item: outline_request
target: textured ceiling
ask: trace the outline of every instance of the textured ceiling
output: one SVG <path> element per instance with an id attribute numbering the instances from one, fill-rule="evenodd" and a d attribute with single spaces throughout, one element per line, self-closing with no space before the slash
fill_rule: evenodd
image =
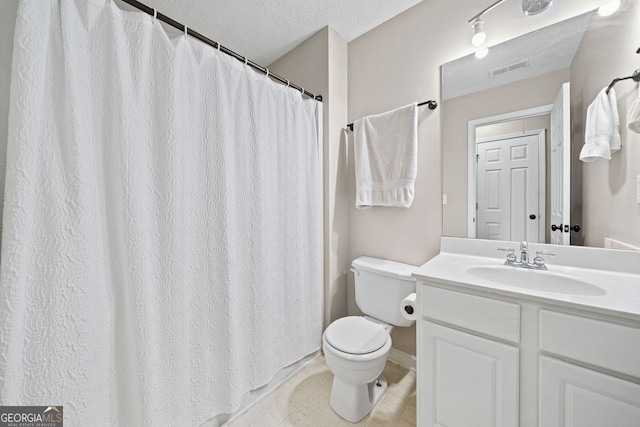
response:
<path id="1" fill-rule="evenodd" d="M 593 11 L 574 18 L 549 26 L 489 48 L 489 53 L 484 59 L 477 59 L 473 54 L 447 63 L 442 66 L 442 99 L 445 100 L 484 90 L 558 70 L 566 69 L 570 66 L 585 32 L 593 16 Z M 490 71 L 516 63 L 525 60 L 529 60 L 529 67 L 503 74 L 498 77 L 490 77 Z"/>
<path id="2" fill-rule="evenodd" d="M 145 4 L 172 18 L 211 39 L 262 65 L 268 65 L 309 37 L 327 25 L 333 28 L 347 41 L 352 40 L 416 4 L 422 0 L 307 0 L 303 1 L 285 0 L 140 0 Z M 123 9 L 132 9 L 124 5 Z"/>

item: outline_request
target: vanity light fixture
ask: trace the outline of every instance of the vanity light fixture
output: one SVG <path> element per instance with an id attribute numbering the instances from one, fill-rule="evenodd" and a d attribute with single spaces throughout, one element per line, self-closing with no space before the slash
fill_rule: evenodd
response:
<path id="1" fill-rule="evenodd" d="M 477 14 L 468 21 L 472 28 L 474 32 L 472 37 L 471 42 L 474 47 L 479 47 L 483 45 L 486 40 L 486 34 L 483 27 L 485 22 L 480 18 L 485 14 L 506 0 L 498 0 Z"/>
<path id="2" fill-rule="evenodd" d="M 522 0 L 522 10 L 525 15 L 530 16 L 538 14 L 544 11 L 551 6 L 553 0 Z"/>
<path id="3" fill-rule="evenodd" d="M 477 14 L 468 21 L 474 32 L 471 42 L 474 47 L 479 47 L 483 45 L 486 40 L 486 34 L 483 27 L 485 22 L 481 18 L 487 13 L 507 0 L 498 0 Z M 554 0 L 522 0 L 522 12 L 527 16 L 539 14 L 549 8 Z M 612 3 L 620 4 L 620 0 L 618 0 Z M 603 6 L 600 13 L 602 14 L 602 10 Z"/>
<path id="4" fill-rule="evenodd" d="M 486 47 L 478 49 L 475 53 L 475 57 L 478 59 L 481 59 L 487 56 L 488 52 L 489 49 Z"/>
<path id="5" fill-rule="evenodd" d="M 598 10 L 599 15 L 604 17 L 609 16 L 616 12 L 620 6 L 621 5 L 621 1 L 620 0 L 616 0 L 608 3 L 601 6 Z"/>

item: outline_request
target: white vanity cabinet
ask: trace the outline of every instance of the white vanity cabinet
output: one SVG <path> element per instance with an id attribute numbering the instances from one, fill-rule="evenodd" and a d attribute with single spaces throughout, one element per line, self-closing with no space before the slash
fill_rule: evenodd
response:
<path id="1" fill-rule="evenodd" d="M 640 427 L 640 385 L 636 383 L 605 374 L 546 356 L 540 356 L 540 415 L 539 425 L 547 427 L 601 427 L 605 426 L 628 427 Z"/>
<path id="2" fill-rule="evenodd" d="M 539 346 L 540 350 L 539 365 L 540 426 L 559 427 L 596 427 L 605 426 L 640 427 L 640 385 L 638 381 L 640 374 L 640 328 L 623 324 L 549 310 L 541 309 L 539 313 Z M 588 369 L 559 359 L 566 359 L 592 367 Z"/>
<path id="3" fill-rule="evenodd" d="M 420 328 L 423 345 L 428 351 L 424 353 L 420 370 L 420 381 L 428 386 L 421 389 L 420 405 L 427 420 L 420 425 L 435 426 L 517 426 L 518 414 L 518 348 L 433 323 L 422 319 Z"/>
<path id="4" fill-rule="evenodd" d="M 420 318 L 418 322 L 418 427 L 640 427 L 640 322 L 630 319 L 563 306 L 474 288 L 449 284 L 432 279 L 418 278 L 418 300 Z"/>

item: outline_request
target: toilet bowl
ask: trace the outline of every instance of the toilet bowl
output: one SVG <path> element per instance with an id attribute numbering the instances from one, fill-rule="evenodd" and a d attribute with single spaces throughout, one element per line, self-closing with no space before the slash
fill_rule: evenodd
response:
<path id="1" fill-rule="evenodd" d="M 415 266 L 369 257 L 360 257 L 352 262 L 352 270 L 355 275 L 356 303 L 365 314 L 364 316 L 350 316 L 338 319 L 329 325 L 323 334 L 323 349 L 328 366 L 334 375 L 330 401 L 330 406 L 336 413 L 349 422 L 358 422 L 368 414 L 380 399 L 387 387 L 386 378 L 382 375 L 392 344 L 390 334 L 394 326 L 410 326 L 415 322 L 404 318 L 401 313 L 401 302 L 406 296 L 415 291 L 415 280 L 411 275 Z"/>
<path id="2" fill-rule="evenodd" d="M 387 386 L 386 378 L 381 375 L 387 360 L 391 348 L 392 342 L 390 335 L 391 325 L 385 326 L 367 317 L 351 316 L 339 319 L 331 324 L 325 331 L 323 335 L 323 346 L 326 362 L 335 377 L 333 382 L 330 403 L 333 410 L 346 420 L 352 422 L 357 422 L 366 416 L 381 397 Z"/>

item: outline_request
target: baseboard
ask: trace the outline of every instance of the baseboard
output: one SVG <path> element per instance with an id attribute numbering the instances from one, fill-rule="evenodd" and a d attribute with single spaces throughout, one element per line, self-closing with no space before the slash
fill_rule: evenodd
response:
<path id="1" fill-rule="evenodd" d="M 415 371 L 417 365 L 416 361 L 416 357 L 391 347 L 388 360 L 401 366 Z"/>

